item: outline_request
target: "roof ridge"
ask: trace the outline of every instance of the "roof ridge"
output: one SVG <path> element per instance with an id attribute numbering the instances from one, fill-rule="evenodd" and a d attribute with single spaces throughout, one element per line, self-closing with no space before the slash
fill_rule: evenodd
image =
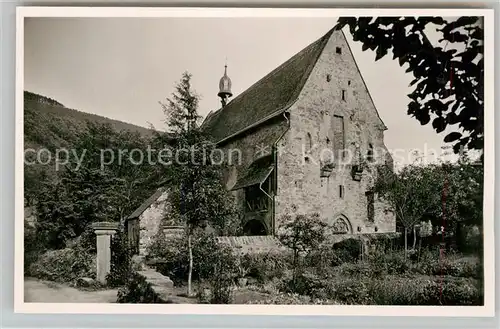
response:
<path id="1" fill-rule="evenodd" d="M 333 28 L 322 36 L 302 49 L 249 87 L 223 107 L 209 115 L 204 122 L 203 127 L 213 138 L 220 141 L 225 139 L 229 136 L 236 136 L 249 127 L 265 122 L 276 113 L 280 113 L 288 108 L 295 102 L 309 77 L 323 51 L 334 30 Z"/>
<path id="2" fill-rule="evenodd" d="M 255 86 L 266 80 L 271 78 L 283 69 L 292 63 L 294 59 L 295 59 L 300 55 L 307 52 L 307 50 L 310 50 L 324 39 L 327 35 L 331 34 L 334 29 L 334 27 L 324 35 L 308 45 L 295 54 L 284 62 L 251 85 L 236 97 L 229 102 L 228 102 L 227 106 L 238 99 L 243 96 Z M 225 108 L 221 106 L 221 108 L 212 114 L 215 114 Z M 306 74 L 309 75 L 310 71 Z M 315 61 L 313 66 L 315 65 L 316 61 Z M 324 45 L 321 47 L 324 48 Z"/>
<path id="3" fill-rule="evenodd" d="M 297 98 L 304 87 L 307 80 L 311 74 L 313 69 L 317 63 L 323 52 L 326 45 L 332 34 L 335 30 L 335 27 L 331 29 L 324 35 L 319 39 L 312 44 L 310 45 L 316 44 L 316 42 L 320 42 L 320 49 L 317 54 L 315 59 L 311 62 L 301 80 L 296 89 L 290 98 L 288 102 L 289 103 L 290 103 Z"/>

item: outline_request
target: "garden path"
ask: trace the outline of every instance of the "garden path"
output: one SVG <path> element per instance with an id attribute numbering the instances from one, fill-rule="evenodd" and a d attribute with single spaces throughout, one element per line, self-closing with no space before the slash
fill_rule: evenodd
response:
<path id="1" fill-rule="evenodd" d="M 51 303 L 112 303 L 116 302 L 117 294 L 118 289 L 112 289 L 93 291 L 87 291 L 81 290 L 62 284 L 49 281 L 45 281 L 32 278 L 25 278 L 24 283 L 24 301 L 40 303 L 44 302 Z"/>

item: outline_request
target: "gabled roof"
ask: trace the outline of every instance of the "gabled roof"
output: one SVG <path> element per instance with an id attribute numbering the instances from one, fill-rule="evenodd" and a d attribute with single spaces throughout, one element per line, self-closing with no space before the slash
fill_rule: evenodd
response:
<path id="1" fill-rule="evenodd" d="M 277 112 L 285 110 L 295 102 L 334 29 L 331 29 L 327 34 L 298 53 L 250 87 L 222 108 L 208 116 L 202 126 L 203 130 L 213 137 L 214 141 L 218 142 L 270 117 Z"/>
<path id="2" fill-rule="evenodd" d="M 148 208 L 155 202 L 157 201 L 160 196 L 164 193 L 166 189 L 162 187 L 163 188 L 159 188 L 147 199 L 131 214 L 127 217 L 127 220 L 129 220 L 137 218 Z"/>

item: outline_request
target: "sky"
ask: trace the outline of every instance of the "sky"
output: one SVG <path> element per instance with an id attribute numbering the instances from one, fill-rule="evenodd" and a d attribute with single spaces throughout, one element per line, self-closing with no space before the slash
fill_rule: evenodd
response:
<path id="1" fill-rule="evenodd" d="M 217 96 L 219 80 L 223 74 L 226 61 L 228 66 L 228 75 L 232 81 L 233 98 L 305 47 L 322 36 L 336 24 L 336 18 L 26 18 L 24 42 L 24 89 L 55 99 L 67 107 L 147 127 L 152 124 L 156 129 L 165 129 L 164 116 L 159 102 L 170 96 L 185 70 L 192 74 L 192 86 L 201 97 L 199 111 L 203 116 L 220 107 L 220 101 Z M 442 153 L 443 139 L 447 131 L 438 135 L 430 125 L 423 126 L 414 118 L 407 115 L 408 94 L 412 91 L 409 85 L 413 77 L 389 55 L 375 63 L 375 53 L 370 51 L 362 52 L 360 43 L 355 42 L 346 30 L 346 37 L 380 115 L 388 129 L 385 133 L 385 143 L 389 150 L 406 150 L 406 155 L 416 148 L 429 155 L 433 149 L 438 155 Z M 437 40 L 437 33 L 429 31 L 428 36 L 430 40 Z M 411 162 L 413 158 L 409 156 L 397 162 Z"/>

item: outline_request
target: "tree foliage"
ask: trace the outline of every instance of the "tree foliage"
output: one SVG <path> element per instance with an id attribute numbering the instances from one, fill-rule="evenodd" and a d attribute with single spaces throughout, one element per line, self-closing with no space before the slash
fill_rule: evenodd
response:
<path id="1" fill-rule="evenodd" d="M 433 211 L 439 205 L 442 189 L 443 180 L 435 176 L 432 166 L 421 166 L 412 164 L 404 167 L 400 172 L 394 172 L 385 166 L 379 166 L 377 176 L 373 190 L 382 198 L 386 201 L 389 206 L 389 210 L 395 213 L 396 219 L 400 225 L 407 229 L 411 228 L 421 220 L 425 214 Z"/>
<path id="2" fill-rule="evenodd" d="M 63 248 L 68 241 L 81 235 L 90 223 L 97 221 L 123 221 L 152 191 L 154 179 L 152 167 L 147 162 L 129 161 L 133 158 L 124 155 L 121 162 L 117 157 L 119 151 L 128 155 L 127 150 L 137 149 L 145 152 L 146 141 L 141 138 L 138 134 L 125 131 L 118 132 L 109 125 L 102 125 L 89 122 L 86 130 L 79 135 L 75 146 L 72 150 L 76 156 L 70 156 L 69 161 L 57 175 L 55 180 L 48 180 L 43 183 L 38 192 L 37 213 L 37 230 L 49 248 Z M 111 154 L 115 155 L 116 159 L 111 159 Z"/>
<path id="3" fill-rule="evenodd" d="M 283 219 L 283 223 L 286 223 L 280 229 L 278 236 L 281 243 L 293 251 L 293 279 L 295 285 L 300 260 L 299 258 L 301 254 L 309 252 L 316 249 L 325 239 L 325 232 L 326 224 L 320 219 L 319 214 L 306 215 L 300 214 L 293 218 L 289 215 L 286 215 Z"/>
<path id="4" fill-rule="evenodd" d="M 460 227 L 475 225 L 482 228 L 483 206 L 483 167 L 480 161 L 472 161 L 464 155 L 455 163 L 448 163 L 421 165 L 414 164 L 406 166 L 399 172 L 394 172 L 383 166 L 378 168 L 378 172 L 374 187 L 374 191 L 388 203 L 388 210 L 393 211 L 399 224 L 406 229 L 411 229 L 419 222 L 425 220 L 431 220 L 433 226 L 445 226 L 446 230 L 456 235 Z M 455 239 L 461 239 L 458 235 Z"/>
<path id="5" fill-rule="evenodd" d="M 215 146 L 208 140 L 199 127 L 198 101 L 199 97 L 191 88 L 191 75 L 185 72 L 177 85 L 174 93 L 162 106 L 167 118 L 166 122 L 175 140 L 172 144 L 174 158 L 170 172 L 171 183 L 174 187 L 171 192 L 170 197 L 173 212 L 179 217 L 181 222 L 186 226 L 188 243 L 189 263 L 188 286 L 188 295 L 191 295 L 191 282 L 193 263 L 193 248 L 192 239 L 195 229 L 208 226 L 227 234 L 229 229 L 238 217 L 234 202 L 222 183 L 222 166 L 211 156 Z"/>
<path id="6" fill-rule="evenodd" d="M 436 178 L 435 184 L 442 185 L 443 193 L 440 207 L 435 207 L 431 213 L 431 218 L 436 226 L 443 219 L 453 228 L 459 225 L 469 226 L 474 225 L 482 228 L 483 214 L 483 198 L 484 176 L 484 166 L 478 161 L 470 161 L 463 155 L 457 163 L 446 163 L 439 166 L 434 166 L 434 174 Z"/>
<path id="7" fill-rule="evenodd" d="M 347 25 L 354 41 L 361 42 L 363 52 L 369 49 L 376 52 L 376 61 L 392 53 L 393 59 L 397 59 L 400 65 L 407 67 L 406 72 L 413 74 L 414 78 L 410 85 L 415 87 L 409 95 L 408 114 L 414 117 L 424 126 L 432 121 L 432 126 L 437 133 L 443 132 L 446 128 L 452 126 L 453 131 L 444 137 L 444 142 L 453 143 L 453 148 L 456 154 L 464 147 L 471 149 L 483 149 L 484 139 L 484 104 L 483 91 L 484 65 L 483 28 L 479 17 L 460 17 L 455 20 L 446 20 L 441 17 L 341 17 L 335 27 L 340 30 Z M 440 44 L 433 45 L 427 37 L 425 32 L 426 28 L 433 29 L 441 34 Z"/>

